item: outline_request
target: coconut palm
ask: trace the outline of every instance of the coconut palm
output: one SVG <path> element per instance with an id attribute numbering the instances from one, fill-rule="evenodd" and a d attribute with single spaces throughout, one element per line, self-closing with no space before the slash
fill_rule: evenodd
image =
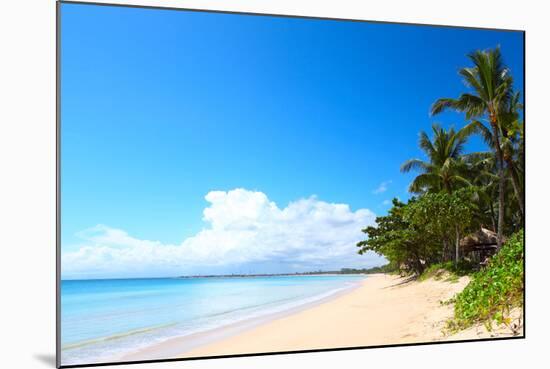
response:
<path id="1" fill-rule="evenodd" d="M 520 101 L 520 94 L 517 92 L 512 95 L 508 105 L 508 111 L 503 116 L 501 120 L 502 132 L 502 143 L 503 159 L 507 166 L 512 182 L 513 187 L 518 203 L 522 218 L 524 217 L 523 188 L 520 177 L 522 170 L 524 146 L 523 145 L 523 134 L 524 126 L 520 118 L 519 111 L 524 108 Z"/>
<path id="2" fill-rule="evenodd" d="M 432 115 L 436 115 L 448 109 L 452 109 L 465 113 L 468 120 L 475 118 L 488 120 L 493 137 L 493 149 L 495 153 L 499 179 L 498 194 L 498 223 L 497 227 L 498 249 L 502 246 L 504 218 L 504 193 L 505 179 L 502 147 L 501 142 L 502 135 L 500 118 L 505 110 L 511 96 L 512 78 L 508 69 L 503 65 L 500 47 L 491 50 L 481 51 L 476 51 L 468 55 L 474 66 L 460 69 L 459 73 L 463 78 L 466 85 L 472 89 L 471 93 L 463 93 L 457 98 L 443 98 L 436 101 L 433 105 L 431 111 Z"/>
<path id="3" fill-rule="evenodd" d="M 514 93 L 510 98 L 505 109 L 500 115 L 499 123 L 500 135 L 500 146 L 503 157 L 503 165 L 506 164 L 506 168 L 511 180 L 511 182 L 522 218 L 524 217 L 523 190 L 523 184 L 520 177 L 523 172 L 523 154 L 524 150 L 523 143 L 523 124 L 520 119 L 519 109 L 522 109 L 519 93 Z M 466 126 L 468 129 L 481 135 L 485 141 L 490 147 L 494 147 L 496 141 L 493 132 L 478 120 L 474 120 Z"/>
<path id="4" fill-rule="evenodd" d="M 491 228 L 496 234 L 497 226 L 497 222 L 494 201 L 497 197 L 498 185 L 498 176 L 496 172 L 494 156 L 491 152 L 482 152 L 464 155 L 468 168 L 468 179 L 472 185 L 476 195 L 473 199 L 479 212 L 476 216 L 478 223 L 487 228 Z"/>
<path id="5" fill-rule="evenodd" d="M 469 127 L 456 131 L 452 128 L 446 130 L 437 124 L 432 125 L 433 137 L 432 141 L 426 132 L 421 131 L 419 141 L 419 147 L 424 151 L 428 158 L 428 162 L 420 159 L 411 159 L 406 161 L 401 167 L 401 172 L 407 172 L 414 170 L 421 172 L 412 182 L 408 190 L 413 193 L 435 192 L 444 191 L 451 193 L 454 189 L 470 184 L 464 175 L 466 168 L 466 164 L 463 159 L 463 154 L 466 141 L 471 132 Z"/>

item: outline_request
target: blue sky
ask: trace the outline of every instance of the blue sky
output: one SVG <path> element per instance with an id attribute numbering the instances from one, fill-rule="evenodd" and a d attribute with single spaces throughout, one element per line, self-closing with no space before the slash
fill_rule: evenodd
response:
<path id="1" fill-rule="evenodd" d="M 214 203 L 204 198 L 211 191 L 226 191 L 226 200 L 246 197 L 228 191 L 239 189 L 264 194 L 268 200 L 257 198 L 282 210 L 302 199 L 314 199 L 318 204 L 347 204 L 351 215 L 364 208 L 379 216 L 389 207 L 383 203 L 393 197 L 407 198 L 406 189 L 413 175 L 398 172 L 402 161 L 422 155 L 416 145 L 419 130 L 429 130 L 432 122 L 460 126 L 464 123 L 463 116 L 450 112 L 432 119 L 428 114 L 430 105 L 439 97 L 456 96 L 466 89 L 457 75 L 458 68 L 468 65 L 467 52 L 501 45 L 505 63 L 511 68 L 517 88 L 523 92 L 523 34 L 514 32 L 271 17 L 65 4 L 61 6 L 62 35 L 61 60 L 62 82 L 62 252 L 76 252 L 86 245 L 100 248 L 106 245 L 82 235 L 117 230 L 136 240 L 147 240 L 174 246 L 212 226 L 203 212 Z M 477 139 L 469 143 L 472 151 L 485 148 Z M 287 270 L 291 266 L 276 263 L 269 271 Z M 144 274 L 163 274 L 161 268 Z M 337 266 L 323 263 L 314 266 Z"/>

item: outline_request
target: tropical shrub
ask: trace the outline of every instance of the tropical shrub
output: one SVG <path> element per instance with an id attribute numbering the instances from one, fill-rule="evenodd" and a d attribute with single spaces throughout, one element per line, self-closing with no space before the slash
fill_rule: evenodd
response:
<path id="1" fill-rule="evenodd" d="M 422 230 L 423 235 L 431 235 L 432 239 L 442 240 L 443 245 L 442 249 L 444 260 L 450 259 L 449 254 L 454 256 L 455 262 L 459 263 L 459 241 L 461 236 L 474 229 L 474 216 L 476 209 L 475 205 L 472 200 L 475 189 L 474 187 L 459 189 L 452 193 L 442 192 L 425 194 L 407 206 L 404 213 L 404 219 L 413 226 Z"/>
<path id="2" fill-rule="evenodd" d="M 512 309 L 523 305 L 524 283 L 524 233 L 522 229 L 513 235 L 496 255 L 491 259 L 486 267 L 473 275 L 471 281 L 462 292 L 455 297 L 455 308 L 454 319 L 448 323 L 451 330 L 457 330 L 466 328 L 476 323 L 484 323 L 490 331 L 493 323 L 510 325 L 509 313 Z"/>
<path id="3" fill-rule="evenodd" d="M 358 254 L 362 254 L 368 251 L 373 251 L 385 257 L 391 265 L 398 269 L 404 274 L 412 273 L 410 274 L 420 275 L 428 265 L 440 259 L 440 242 L 434 238 L 431 234 L 425 232 L 423 228 L 415 226 L 406 220 L 404 216 L 407 206 L 417 201 L 413 198 L 407 204 L 403 203 L 396 199 L 393 200 L 393 207 L 388 211 L 388 215 L 376 218 L 376 226 L 369 226 L 362 230 L 369 238 L 356 244 L 360 249 Z"/>

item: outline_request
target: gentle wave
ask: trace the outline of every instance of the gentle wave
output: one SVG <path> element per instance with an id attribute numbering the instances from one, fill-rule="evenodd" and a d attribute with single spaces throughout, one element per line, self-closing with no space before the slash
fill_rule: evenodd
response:
<path id="1" fill-rule="evenodd" d="M 77 342 L 63 346 L 62 345 L 62 350 L 68 351 L 69 350 L 84 347 L 95 344 L 120 339 L 134 335 L 152 332 L 165 328 L 171 327 L 176 325 L 176 323 L 172 323 L 163 325 L 148 327 L 120 333 L 105 337 L 101 337 L 83 341 Z"/>

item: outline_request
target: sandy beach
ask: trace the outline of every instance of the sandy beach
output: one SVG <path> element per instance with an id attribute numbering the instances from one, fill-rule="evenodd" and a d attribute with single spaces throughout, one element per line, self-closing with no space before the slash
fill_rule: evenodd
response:
<path id="1" fill-rule="evenodd" d="M 173 339 L 134 354 L 125 356 L 123 360 L 137 360 L 147 357 L 192 357 L 291 351 L 345 347 L 353 347 L 452 340 L 464 340 L 494 337 L 508 337 L 512 334 L 503 327 L 489 332 L 482 326 L 477 326 L 453 335 L 444 334 L 445 321 L 453 315 L 453 306 L 440 304 L 462 290 L 468 283 L 468 277 L 463 277 L 454 283 L 443 280 L 412 281 L 406 278 L 382 274 L 368 276 L 357 288 L 315 304 L 261 319 L 257 319 L 190 336 Z"/>
<path id="2" fill-rule="evenodd" d="M 382 274 L 369 276 L 358 289 L 336 299 L 289 316 L 275 320 L 256 328 L 233 337 L 183 353 L 181 357 L 219 355 L 277 351 L 284 351 L 393 344 L 402 343 L 423 342 L 448 339 L 442 332 L 445 320 L 452 315 L 452 306 L 442 306 L 440 302 L 448 299 L 463 289 L 468 281 L 466 277 L 455 283 L 431 280 L 419 282 Z M 463 337 L 463 340 L 476 337 Z"/>

